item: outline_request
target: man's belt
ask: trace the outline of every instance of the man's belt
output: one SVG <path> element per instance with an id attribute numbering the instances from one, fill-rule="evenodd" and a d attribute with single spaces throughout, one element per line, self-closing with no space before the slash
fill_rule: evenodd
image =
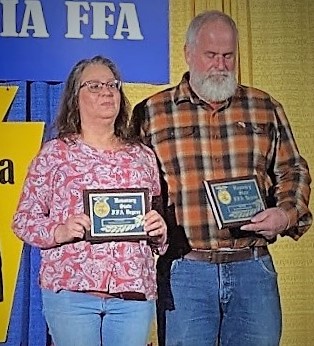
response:
<path id="1" fill-rule="evenodd" d="M 192 249 L 190 252 L 183 257 L 185 259 L 208 262 L 216 264 L 243 261 L 267 255 L 269 255 L 268 247 L 264 246 L 259 247 L 250 247 L 241 249 L 215 250 Z"/>

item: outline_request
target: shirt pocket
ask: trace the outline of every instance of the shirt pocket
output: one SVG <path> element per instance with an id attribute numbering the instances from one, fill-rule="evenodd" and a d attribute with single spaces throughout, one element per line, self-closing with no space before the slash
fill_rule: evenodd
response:
<path id="1" fill-rule="evenodd" d="M 270 127 L 269 124 L 265 123 L 254 123 L 238 121 L 236 124 L 235 129 L 235 134 L 238 135 L 252 135 L 267 136 Z"/>
<path id="2" fill-rule="evenodd" d="M 276 133 L 275 126 L 271 123 L 260 123 L 244 122 L 239 121 L 235 125 L 233 129 L 234 141 L 236 148 L 241 148 L 241 152 L 246 158 L 248 151 L 255 154 L 251 157 L 254 161 L 254 166 L 258 171 L 260 170 L 265 171 L 268 167 L 271 161 L 274 154 L 274 150 L 276 145 Z"/>
<path id="3" fill-rule="evenodd" d="M 191 140 L 195 136 L 196 132 L 196 127 L 194 126 L 188 126 L 186 127 L 177 127 L 179 128 L 172 127 L 158 131 L 154 134 L 152 136 L 152 141 L 153 145 L 157 145 L 161 144 L 166 141 L 170 143 L 172 143 L 176 140 L 184 139 L 188 140 L 190 136 Z"/>
<path id="4" fill-rule="evenodd" d="M 152 135 L 152 143 L 158 156 L 168 175 L 179 175 L 182 170 L 185 171 L 195 169 L 196 165 L 194 142 L 197 135 L 197 128 L 193 126 L 175 128 L 173 127 L 161 130 Z"/>

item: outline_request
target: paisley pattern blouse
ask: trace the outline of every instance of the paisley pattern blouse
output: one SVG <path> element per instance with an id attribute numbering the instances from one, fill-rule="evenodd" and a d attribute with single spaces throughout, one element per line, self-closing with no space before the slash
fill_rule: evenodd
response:
<path id="1" fill-rule="evenodd" d="M 136 188 L 140 187 L 149 189 L 149 200 L 160 194 L 159 175 L 156 160 L 152 151 L 147 146 L 126 144 L 123 148 L 115 151 L 104 151 L 93 148 L 85 144 L 79 139 L 72 141 L 63 141 L 59 139 L 55 139 L 46 143 L 31 164 L 26 178 L 18 207 L 13 222 L 13 230 L 18 237 L 29 244 L 41 248 L 40 287 L 57 291 L 62 289 L 78 291 L 95 291 L 115 293 L 129 291 L 144 293 L 147 299 L 156 299 L 155 267 L 153 254 L 150 247 L 145 241 L 135 242 L 106 242 L 99 244 L 92 244 L 85 241 L 81 241 L 59 245 L 55 243 L 54 234 L 56 227 L 65 222 L 69 215 L 83 213 L 83 189 L 120 188 Z"/>

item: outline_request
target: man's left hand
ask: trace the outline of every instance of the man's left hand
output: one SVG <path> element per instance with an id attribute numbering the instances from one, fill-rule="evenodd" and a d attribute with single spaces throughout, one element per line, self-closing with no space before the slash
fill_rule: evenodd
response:
<path id="1" fill-rule="evenodd" d="M 275 237 L 286 229 L 289 223 L 289 219 L 286 212 L 280 208 L 274 207 L 275 208 L 270 208 L 257 214 L 251 219 L 251 223 L 241 226 L 240 230 L 252 231 L 264 237 L 269 240 Z"/>

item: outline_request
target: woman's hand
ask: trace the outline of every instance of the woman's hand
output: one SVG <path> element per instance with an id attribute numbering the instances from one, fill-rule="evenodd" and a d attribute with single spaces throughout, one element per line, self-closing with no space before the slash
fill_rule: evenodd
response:
<path id="1" fill-rule="evenodd" d="M 166 243 L 167 237 L 167 227 L 165 222 L 161 215 L 155 210 L 151 210 L 145 215 L 144 220 L 144 229 L 148 235 L 151 239 L 152 243 L 158 246 L 162 246 Z"/>
<path id="2" fill-rule="evenodd" d="M 83 239 L 86 229 L 90 229 L 91 225 L 90 218 L 86 214 L 82 213 L 81 214 L 73 215 L 69 216 L 65 223 L 60 225 L 56 228 L 54 237 L 57 244 L 61 244 L 71 242 L 76 239 Z"/>

